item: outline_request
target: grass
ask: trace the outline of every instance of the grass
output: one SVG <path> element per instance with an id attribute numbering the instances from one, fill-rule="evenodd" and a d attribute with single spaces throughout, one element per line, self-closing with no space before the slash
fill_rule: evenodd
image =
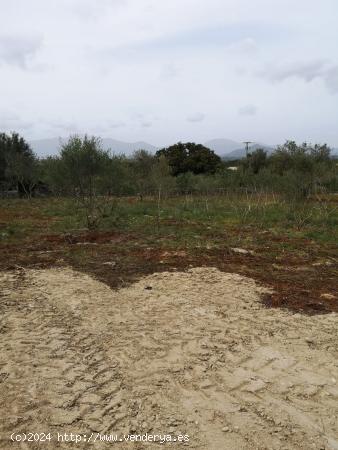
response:
<path id="1" fill-rule="evenodd" d="M 338 309 L 337 301 L 321 300 L 321 293 L 334 293 L 336 288 L 337 268 L 337 232 L 338 216 L 336 196 L 328 197 L 325 202 L 314 199 L 301 203 L 292 202 L 270 195 L 186 196 L 163 199 L 159 205 L 156 198 L 145 198 L 142 202 L 135 198 L 108 199 L 109 206 L 100 223 L 99 229 L 90 232 L 86 227 L 86 213 L 73 199 L 58 198 L 22 199 L 0 200 L 0 269 L 15 267 L 44 267 L 69 265 L 78 270 L 93 274 L 113 287 L 123 285 L 146 273 L 177 268 L 206 265 L 249 276 L 276 289 L 267 304 L 286 307 L 296 311 L 327 312 Z M 239 247 L 254 252 L 246 256 L 234 253 L 232 247 Z M 114 268 L 103 263 L 115 262 Z"/>
<path id="2" fill-rule="evenodd" d="M 311 239 L 317 242 L 335 243 L 337 239 L 338 215 L 337 203 L 327 201 L 325 207 L 320 203 L 313 200 L 302 203 L 288 202 L 281 199 L 257 196 L 223 196 L 197 197 L 187 196 L 165 199 L 158 205 L 156 198 L 146 198 L 143 202 L 132 199 L 120 199 L 116 201 L 111 211 L 102 218 L 99 226 L 101 231 L 114 230 L 126 233 L 136 233 L 148 240 L 161 238 L 167 241 L 168 245 L 180 246 L 184 243 L 193 246 L 201 240 L 215 246 L 222 244 L 224 237 L 235 234 L 240 235 L 246 230 L 252 229 L 256 232 L 266 231 L 299 239 Z M 71 199 L 44 198 L 30 200 L 1 200 L 0 205 L 0 235 L 2 241 L 24 239 L 41 234 L 76 232 L 86 228 L 85 211 Z"/>

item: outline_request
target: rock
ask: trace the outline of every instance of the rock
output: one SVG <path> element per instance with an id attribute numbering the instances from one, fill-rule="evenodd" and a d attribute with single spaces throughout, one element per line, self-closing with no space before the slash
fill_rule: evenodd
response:
<path id="1" fill-rule="evenodd" d="M 333 300 L 337 298 L 332 294 L 328 293 L 324 293 L 320 295 L 320 299 L 321 298 L 328 300 Z"/>
<path id="2" fill-rule="evenodd" d="M 245 249 L 239 248 L 230 248 L 231 251 L 238 254 L 249 255 L 249 254 L 252 255 L 253 253 L 254 252 Z"/>
<path id="3" fill-rule="evenodd" d="M 116 262 L 112 261 L 113 262 L 106 262 L 102 264 L 104 265 L 113 267 L 116 266 Z"/>
<path id="4" fill-rule="evenodd" d="M 224 432 L 229 432 L 230 431 L 229 427 L 225 426 L 227 427 L 223 427 L 222 430 Z"/>

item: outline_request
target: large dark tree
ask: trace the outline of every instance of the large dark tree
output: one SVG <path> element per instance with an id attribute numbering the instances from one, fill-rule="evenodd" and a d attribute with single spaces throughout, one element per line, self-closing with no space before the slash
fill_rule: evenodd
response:
<path id="1" fill-rule="evenodd" d="M 221 165 L 221 158 L 208 148 L 200 144 L 190 143 L 182 143 L 180 142 L 167 148 L 164 148 L 156 152 L 156 157 L 164 156 L 167 160 L 173 175 L 176 176 L 183 173 L 190 172 L 197 174 L 214 174 Z"/>
<path id="2" fill-rule="evenodd" d="M 37 160 L 32 150 L 27 142 L 17 133 L 13 132 L 12 134 L 0 133 L 0 183 L 8 188 L 16 186 L 21 196 L 32 196 L 36 182 Z"/>

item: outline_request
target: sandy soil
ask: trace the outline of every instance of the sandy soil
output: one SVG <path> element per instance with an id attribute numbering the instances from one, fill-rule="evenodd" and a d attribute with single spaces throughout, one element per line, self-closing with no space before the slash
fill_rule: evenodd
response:
<path id="1" fill-rule="evenodd" d="M 338 317 L 335 313 L 310 317 L 275 309 L 265 309 L 260 302 L 260 297 L 267 289 L 257 286 L 253 280 L 234 274 L 223 273 L 214 268 L 197 268 L 184 272 L 153 274 L 128 287 L 116 291 L 86 275 L 66 269 L 21 270 L 0 273 L 0 415 L 1 449 L 14 448 L 32 449 L 39 448 L 112 448 L 111 444 L 102 442 L 94 444 L 42 443 L 9 443 L 11 432 L 91 433 L 153 433 L 188 434 L 190 439 L 188 443 L 171 445 L 202 449 L 338 449 Z M 121 443 L 115 448 L 164 448 L 157 444 Z"/>

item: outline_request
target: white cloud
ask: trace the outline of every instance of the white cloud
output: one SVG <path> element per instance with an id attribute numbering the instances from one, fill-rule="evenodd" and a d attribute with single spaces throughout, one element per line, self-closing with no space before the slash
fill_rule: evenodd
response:
<path id="1" fill-rule="evenodd" d="M 17 122 L 11 121 L 10 125 L 19 127 L 19 121 L 35 125 L 26 129 L 27 138 L 51 137 L 62 132 L 54 126 L 62 123 L 66 129 L 75 126 L 83 132 L 102 134 L 126 141 L 148 140 L 157 145 L 183 140 L 205 141 L 217 137 L 277 143 L 288 137 L 300 140 L 328 140 L 331 145 L 338 146 L 338 130 L 336 125 L 338 103 L 332 95 L 338 92 L 338 30 L 335 23 L 338 12 L 338 1 L 322 0 L 320 6 L 313 0 L 207 0 L 100 0 L 96 2 L 92 0 L 0 0 L 1 8 L 0 53 L 0 89 L 1 107 L 19 115 Z M 253 114 L 252 105 L 260 105 L 254 120 L 239 120 L 238 114 Z M 262 67 L 263 73 L 256 75 Z"/>
<path id="2" fill-rule="evenodd" d="M 252 38 L 249 37 L 232 43 L 227 48 L 233 52 L 247 54 L 252 55 L 250 54 L 255 54 L 258 50 L 258 46 L 256 41 Z"/>
<path id="3" fill-rule="evenodd" d="M 294 77 L 301 78 L 306 82 L 310 82 L 314 79 L 322 75 L 326 64 L 326 60 L 313 60 L 315 61 L 299 62 L 298 61 L 281 65 L 272 66 L 264 71 L 261 71 L 262 75 L 266 76 L 269 80 L 274 82 L 283 81 L 289 78 Z"/>
<path id="4" fill-rule="evenodd" d="M 23 119 L 18 115 L 15 113 L 11 111 L 0 111 L 0 130 L 3 131 L 7 132 L 16 131 L 25 131 L 29 130 L 33 127 L 33 123 L 29 121 Z"/>
<path id="5" fill-rule="evenodd" d="M 141 126 L 144 128 L 150 128 L 152 126 L 152 122 L 150 121 L 141 121 Z"/>
<path id="6" fill-rule="evenodd" d="M 49 125 L 51 128 L 56 129 L 58 130 L 58 134 L 61 130 L 61 132 L 69 134 L 76 133 L 79 131 L 78 125 L 73 121 L 67 122 L 60 120 L 61 121 L 50 122 Z"/>
<path id="7" fill-rule="evenodd" d="M 334 94 L 338 92 L 338 65 L 328 69 L 324 75 L 324 80 L 329 91 Z"/>
<path id="8" fill-rule="evenodd" d="M 80 19 L 91 20 L 98 20 L 104 15 L 108 14 L 111 9 L 115 9 L 126 5 L 126 0 L 100 0 L 97 2 L 90 0 L 74 0 L 69 2 L 67 2 L 65 6 L 74 14 L 76 18 Z"/>
<path id="9" fill-rule="evenodd" d="M 299 62 L 295 62 L 277 66 L 259 72 L 259 74 L 273 82 L 281 82 L 290 78 L 298 78 L 307 83 L 309 83 L 316 79 L 322 79 L 330 93 L 334 94 L 338 92 L 338 66 L 331 66 L 327 60 L 313 60 L 315 61 Z"/>
<path id="10" fill-rule="evenodd" d="M 257 111 L 257 107 L 254 105 L 246 105 L 239 108 L 239 114 L 241 115 L 248 116 L 252 116 L 256 115 Z"/>
<path id="11" fill-rule="evenodd" d="M 178 73 L 178 70 L 175 64 L 171 63 L 170 63 L 162 66 L 160 73 L 160 79 L 163 80 L 171 80 L 177 77 Z"/>
<path id="12" fill-rule="evenodd" d="M 120 127 L 125 127 L 126 125 L 126 123 L 122 121 L 116 120 L 118 121 L 115 121 L 109 122 L 108 127 L 113 129 L 122 128 Z"/>
<path id="13" fill-rule="evenodd" d="M 200 122 L 204 120 L 205 118 L 205 114 L 199 112 L 195 112 L 197 113 L 191 114 L 187 117 L 187 121 L 192 122 Z"/>
<path id="14" fill-rule="evenodd" d="M 42 44 L 42 41 L 41 37 L 35 36 L 28 36 L 6 35 L 2 35 L 0 38 L 0 63 L 4 63 L 10 65 L 17 66 L 23 69 L 27 69 L 29 63 L 33 60 L 36 55 Z"/>

